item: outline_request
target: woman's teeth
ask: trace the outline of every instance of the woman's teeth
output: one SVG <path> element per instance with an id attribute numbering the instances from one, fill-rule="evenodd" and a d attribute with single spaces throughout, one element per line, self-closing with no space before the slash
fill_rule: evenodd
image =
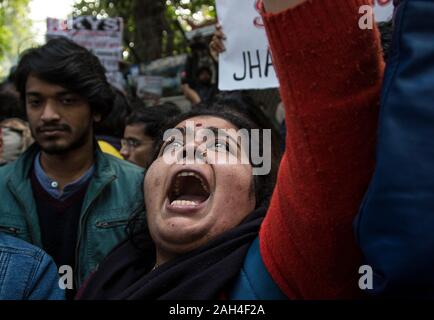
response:
<path id="1" fill-rule="evenodd" d="M 179 207 L 186 206 L 197 206 L 201 203 L 197 201 L 181 200 L 175 200 L 171 202 L 171 206 L 175 206 Z"/>

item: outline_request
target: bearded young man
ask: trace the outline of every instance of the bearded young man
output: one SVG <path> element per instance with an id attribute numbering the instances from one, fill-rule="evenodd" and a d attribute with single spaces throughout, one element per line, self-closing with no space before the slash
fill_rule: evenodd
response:
<path id="1" fill-rule="evenodd" d="M 2 197 L 0 204 L 0 229 L 42 248 L 52 256 L 58 267 L 67 266 L 64 270 L 73 270 L 74 289 L 82 283 L 83 279 L 93 271 L 103 258 L 125 235 L 125 226 L 130 215 L 143 200 L 143 195 L 136 190 L 141 190 L 143 181 L 143 170 L 133 165 L 102 153 L 95 142 L 93 125 L 101 121 L 111 110 L 115 95 L 106 79 L 104 68 L 93 54 L 69 40 L 60 38 L 49 41 L 45 46 L 27 51 L 20 60 L 16 74 L 16 84 L 26 111 L 35 144 L 15 162 L 0 169 L 0 193 Z M 75 290 L 70 290 L 71 296 Z"/>

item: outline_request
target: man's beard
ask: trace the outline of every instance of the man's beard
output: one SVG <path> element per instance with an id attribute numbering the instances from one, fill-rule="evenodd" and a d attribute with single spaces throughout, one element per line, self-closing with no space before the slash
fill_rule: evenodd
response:
<path id="1" fill-rule="evenodd" d="M 81 132 L 81 133 L 77 138 L 68 145 L 62 146 L 54 145 L 46 147 L 38 143 L 38 144 L 43 152 L 50 155 L 62 155 L 67 153 L 78 149 L 85 145 L 88 141 L 88 138 L 92 129 L 91 125 Z"/>

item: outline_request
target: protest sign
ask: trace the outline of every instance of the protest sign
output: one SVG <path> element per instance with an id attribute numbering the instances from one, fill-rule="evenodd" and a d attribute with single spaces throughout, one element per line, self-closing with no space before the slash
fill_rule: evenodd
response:
<path id="1" fill-rule="evenodd" d="M 219 90 L 225 90 L 264 89 L 278 87 L 279 85 L 272 63 L 272 58 L 269 49 L 268 42 L 258 7 L 258 0 L 216 0 L 217 11 L 220 23 L 227 38 L 225 42 L 226 51 L 219 56 Z M 374 8 L 375 17 L 377 22 L 389 21 L 393 14 L 393 0 L 376 0 Z"/>
<path id="2" fill-rule="evenodd" d="M 219 90 L 257 89 L 274 88 L 279 86 L 278 81 L 273 66 L 265 30 L 262 24 L 262 20 L 257 9 L 257 0 L 217 0 L 216 3 L 219 20 L 227 37 L 225 44 L 227 50 L 219 56 Z"/>
<path id="3" fill-rule="evenodd" d="M 80 16 L 75 17 L 71 20 L 62 20 L 50 18 L 47 19 L 47 40 L 54 37 L 60 36 L 64 36 L 69 38 L 78 44 L 92 51 L 100 60 L 108 73 L 119 71 L 119 63 L 122 59 L 122 45 L 123 23 L 122 18 L 112 18 L 98 19 L 92 16 Z"/>
<path id="4" fill-rule="evenodd" d="M 163 84 L 163 78 L 159 76 L 138 76 L 136 80 L 137 82 L 137 96 L 145 100 L 150 99 L 156 99 L 160 98 L 162 94 Z"/>

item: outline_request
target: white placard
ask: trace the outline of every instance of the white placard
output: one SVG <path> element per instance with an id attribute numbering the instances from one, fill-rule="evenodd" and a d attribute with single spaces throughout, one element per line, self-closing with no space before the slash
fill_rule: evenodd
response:
<path id="1" fill-rule="evenodd" d="M 143 99 L 157 99 L 161 97 L 162 96 L 163 84 L 163 78 L 158 76 L 138 76 L 136 82 L 137 80 L 137 96 Z"/>
<path id="2" fill-rule="evenodd" d="M 279 84 L 272 63 L 271 55 L 265 30 L 262 24 L 262 20 L 256 6 L 257 0 L 217 0 L 216 3 L 219 20 L 223 27 L 224 32 L 227 37 L 225 43 L 226 51 L 219 56 L 219 89 L 225 91 L 230 90 L 259 89 L 274 88 L 279 86 Z"/>
<path id="3" fill-rule="evenodd" d="M 257 6 L 258 0 L 216 0 L 217 11 L 220 23 L 227 38 L 225 42 L 226 51 L 219 56 L 219 89 L 224 91 L 231 90 L 260 89 L 280 87 L 272 64 L 271 55 L 268 49 L 268 41 Z M 374 10 L 376 21 L 381 22 L 390 20 L 393 14 L 393 0 L 376 0 Z"/>
<path id="4" fill-rule="evenodd" d="M 50 18 L 47 19 L 47 39 L 58 36 L 65 36 L 71 39 L 75 42 L 91 51 L 98 57 L 108 73 L 119 71 L 119 63 L 122 59 L 122 48 L 123 26 L 123 22 L 122 18 L 112 18 L 98 19 L 92 16 L 80 16 L 75 17 L 71 20 L 62 20 Z"/>

